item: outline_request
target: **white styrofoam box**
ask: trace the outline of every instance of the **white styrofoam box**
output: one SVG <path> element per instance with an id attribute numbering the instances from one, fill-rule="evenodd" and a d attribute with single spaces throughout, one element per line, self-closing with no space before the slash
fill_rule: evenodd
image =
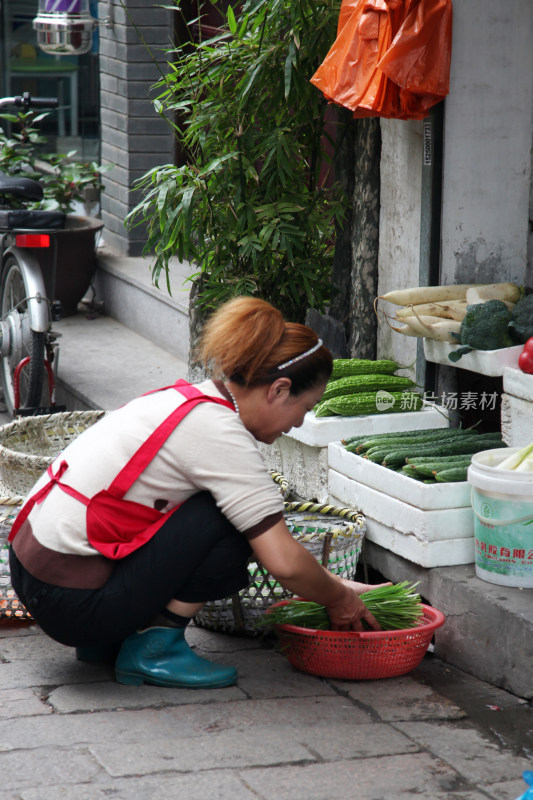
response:
<path id="1" fill-rule="evenodd" d="M 506 367 L 503 372 L 503 389 L 505 393 L 533 403 L 533 374 L 529 374 L 522 372 L 519 368 Z"/>
<path id="2" fill-rule="evenodd" d="M 455 566 L 473 563 L 475 558 L 474 543 L 474 537 L 469 537 L 450 540 L 444 539 L 430 542 L 422 541 L 413 535 L 406 535 L 365 515 L 366 531 L 366 539 L 403 558 L 424 568 Z M 330 493 L 329 502 L 335 505 L 343 505 L 342 499 Z"/>
<path id="3" fill-rule="evenodd" d="M 487 351 L 475 350 L 462 356 L 457 362 L 453 362 L 448 358 L 449 353 L 459 349 L 462 345 L 436 341 L 432 339 L 424 338 L 423 343 L 425 357 L 428 361 L 464 369 L 488 376 L 502 376 L 506 367 L 518 367 L 518 358 L 523 349 L 522 345 Z"/>
<path id="4" fill-rule="evenodd" d="M 291 491 L 306 499 L 315 499 L 321 503 L 327 502 L 328 492 L 328 445 L 330 441 L 337 441 L 344 436 L 387 432 L 392 431 L 429 429 L 448 427 L 449 421 L 447 414 L 435 408 L 433 404 L 429 403 L 427 407 L 417 412 L 403 412 L 395 414 L 381 414 L 353 417 L 333 417 L 316 419 L 312 412 L 307 413 L 302 427 L 291 429 L 288 434 L 283 434 L 273 445 L 259 445 L 268 467 L 282 473 L 288 481 Z"/>
<path id="5" fill-rule="evenodd" d="M 474 535 L 474 516 L 471 506 L 424 510 L 354 480 L 329 468 L 328 477 L 329 495 L 334 495 L 341 498 L 344 505 L 359 509 L 363 514 L 403 534 L 412 535 L 421 541 L 429 541 L 450 540 L 470 537 Z"/>
<path id="6" fill-rule="evenodd" d="M 533 403 L 515 396 L 504 393 L 501 396 L 501 423 L 502 437 L 505 443 L 510 447 L 523 447 L 533 441 Z"/>
<path id="7" fill-rule="evenodd" d="M 340 442 L 330 443 L 328 450 L 328 460 L 329 468 L 360 483 L 382 492 L 386 495 L 401 500 L 422 510 L 427 510 L 455 508 L 470 506 L 470 485 L 466 482 L 429 484 L 425 484 L 373 462 L 347 450 Z"/>
<path id="8" fill-rule="evenodd" d="M 518 369 L 506 367 L 503 373 L 503 393 L 501 397 L 501 421 L 502 437 L 509 447 L 515 446 L 520 447 L 525 446 L 533 440 L 533 375 L 525 373 Z"/>
<path id="9" fill-rule="evenodd" d="M 447 410 L 436 406 L 432 403 L 428 403 L 425 407 L 418 411 L 408 411 L 396 413 L 386 413 L 347 417 L 336 416 L 320 418 L 316 418 L 314 412 L 308 412 L 305 416 L 303 424 L 298 428 L 292 428 L 287 435 L 295 440 L 314 447 L 326 447 L 331 442 L 335 442 L 345 438 L 362 434 L 374 434 L 392 431 L 398 432 L 428 428 L 442 428 L 449 427 L 449 416 Z"/>

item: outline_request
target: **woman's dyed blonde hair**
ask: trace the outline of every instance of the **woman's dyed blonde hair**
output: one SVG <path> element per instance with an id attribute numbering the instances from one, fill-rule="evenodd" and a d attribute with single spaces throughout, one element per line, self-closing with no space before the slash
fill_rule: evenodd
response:
<path id="1" fill-rule="evenodd" d="M 332 370 L 332 358 L 328 349 L 323 345 L 310 354 L 279 371 L 279 366 L 315 347 L 319 339 L 312 329 L 302 324 L 286 322 L 280 312 L 266 301 L 251 297 L 238 297 L 228 301 L 218 308 L 205 324 L 198 349 L 198 359 L 217 377 L 224 377 L 244 386 L 251 386 L 273 382 L 278 377 L 288 377 L 292 380 L 291 393 L 298 394 L 329 378 Z"/>

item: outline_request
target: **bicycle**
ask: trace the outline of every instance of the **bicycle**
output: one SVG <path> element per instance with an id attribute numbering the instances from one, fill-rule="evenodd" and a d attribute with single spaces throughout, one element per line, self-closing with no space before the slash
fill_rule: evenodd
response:
<path id="1" fill-rule="evenodd" d="M 55 231 L 65 226 L 66 213 L 59 211 L 35 210 L 23 207 L 43 199 L 43 187 L 37 180 L 19 175 L 11 176 L 0 173 L 0 381 L 7 409 L 11 416 L 47 413 L 63 410 L 55 402 L 55 378 L 52 366 L 58 357 L 58 334 L 52 330 L 52 322 L 61 318 L 60 304 L 54 300 L 56 253 Z M 52 109 L 58 106 L 58 98 L 40 98 L 26 94 L 0 99 L 0 108 Z M 44 248 L 52 248 L 51 267 L 43 269 L 37 256 Z M 49 405 L 42 403 L 45 372 L 47 377 Z"/>

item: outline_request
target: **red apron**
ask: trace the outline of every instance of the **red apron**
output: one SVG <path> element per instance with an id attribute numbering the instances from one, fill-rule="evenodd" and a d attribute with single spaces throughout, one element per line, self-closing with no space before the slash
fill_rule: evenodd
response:
<path id="1" fill-rule="evenodd" d="M 108 489 L 100 491 L 93 497 L 89 498 L 59 480 L 68 468 L 67 462 L 63 459 L 54 475 L 52 468 L 56 462 L 48 467 L 47 473 L 50 479 L 41 489 L 29 498 L 17 516 L 9 537 L 11 542 L 35 505 L 41 503 L 55 485 L 65 492 L 87 506 L 86 524 L 88 542 L 104 556 L 111 559 L 121 559 L 148 541 L 174 512 L 178 506 L 165 513 L 133 501 L 125 500 L 124 496 L 153 459 L 161 447 L 184 417 L 198 404 L 204 402 L 214 402 L 234 410 L 232 402 L 202 394 L 198 389 L 185 381 L 180 380 L 173 386 L 158 390 L 174 388 L 186 397 L 185 401 L 163 421 L 133 455 L 112 482 Z"/>

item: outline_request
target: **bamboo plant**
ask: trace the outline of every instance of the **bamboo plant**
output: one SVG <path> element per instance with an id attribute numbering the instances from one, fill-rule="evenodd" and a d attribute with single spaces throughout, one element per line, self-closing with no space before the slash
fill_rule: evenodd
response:
<path id="1" fill-rule="evenodd" d="M 207 40 L 198 39 L 189 20 L 190 41 L 168 52 L 168 71 L 156 85 L 156 110 L 170 119 L 184 157 L 182 163 L 164 165 L 149 171 L 137 185 L 142 198 L 126 220 L 131 225 L 149 223 L 145 252 L 154 254 L 152 269 L 155 285 L 165 274 L 169 291 L 168 267 L 171 256 L 197 264 L 198 303 L 207 310 L 234 295 L 249 294 L 271 300 L 292 319 L 303 320 L 308 306 L 322 311 L 329 298 L 335 224 L 342 219 L 344 203 L 333 180 L 327 181 L 338 138 L 325 123 L 334 116 L 322 95 L 309 82 L 334 40 L 340 4 L 338 0 L 246 0 L 238 15 L 229 7 L 219 34 Z M 176 11 L 181 14 L 180 3 L 176 0 Z"/>

